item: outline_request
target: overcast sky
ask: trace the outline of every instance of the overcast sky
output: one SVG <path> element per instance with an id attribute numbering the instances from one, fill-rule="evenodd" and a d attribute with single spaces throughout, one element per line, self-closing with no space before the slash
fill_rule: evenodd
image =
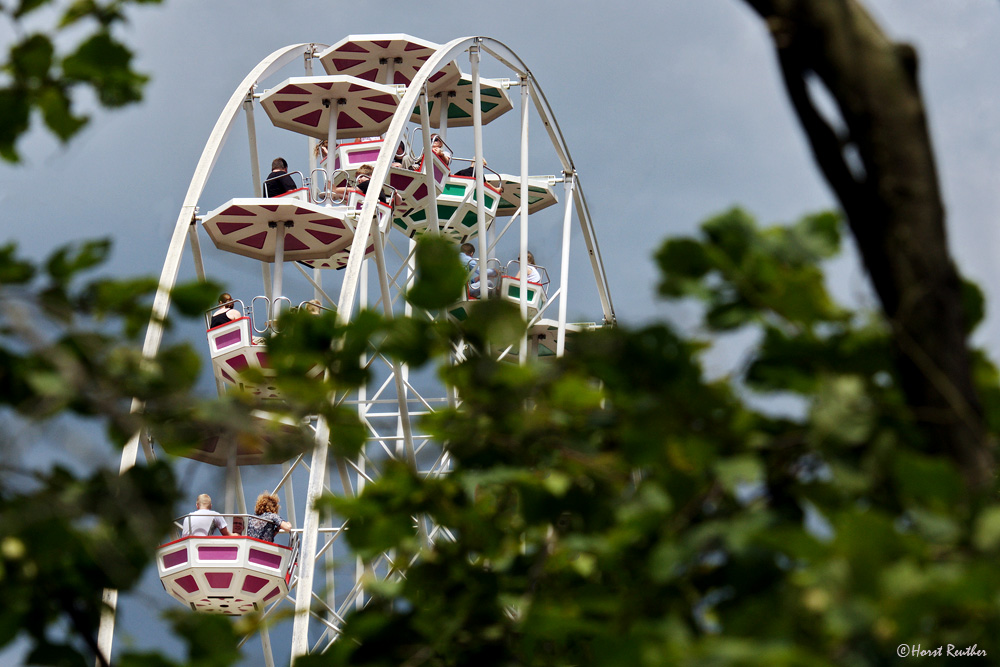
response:
<path id="1" fill-rule="evenodd" d="M 692 232 L 701 220 L 736 204 L 745 207 L 764 223 L 792 221 L 802 214 L 833 206 L 831 196 L 816 170 L 781 87 L 770 42 L 759 19 L 738 0 L 659 0 L 622 3 L 566 1 L 333 3 L 329 2 L 262 3 L 243 0 L 167 0 L 163 6 L 137 9 L 122 36 L 137 52 L 138 68 L 152 77 L 143 103 L 117 112 L 97 111 L 88 130 L 65 147 L 43 132 L 34 132 L 21 143 L 24 165 L 0 167 L 0 213 L 4 238 L 17 241 L 26 255 L 39 258 L 66 241 L 108 236 L 116 242 L 111 271 L 124 275 L 159 272 L 177 213 L 205 141 L 225 102 L 248 71 L 275 49 L 298 42 L 334 43 L 347 34 L 406 33 L 441 43 L 460 36 L 485 35 L 505 43 L 526 62 L 545 93 L 566 138 L 589 201 L 619 320 L 638 324 L 669 312 L 654 296 L 653 251 L 666 236 Z M 999 357 L 997 299 L 1000 196 L 994 182 L 1000 156 L 1000 67 L 1000 3 L 988 0 L 870 0 L 866 3 L 891 37 L 915 43 L 947 208 L 951 248 L 963 272 L 985 288 L 992 308 L 976 339 Z M 233 196 L 248 196 L 250 181 L 244 125 L 238 122 L 206 191 L 202 213 Z M 499 172 L 517 172 L 517 118 L 488 129 L 486 157 Z M 297 168 L 305 169 L 305 139 L 272 129 L 260 113 L 261 163 L 280 152 Z M 837 263 L 832 277 L 837 295 L 866 300 L 865 278 L 850 257 Z M 222 257 L 208 272 L 229 281 L 255 275 L 240 261 Z M 141 628 L 153 620 L 141 611 L 124 624 L 140 644 L 149 637 Z M 559 163 L 539 152 L 532 173 L 554 173 Z M 556 261 L 556 248 L 535 247 L 542 263 Z M 483 75 L 506 76 L 494 63 L 485 62 Z M 302 73 L 300 64 L 269 84 Z M 150 604 L 159 589 L 154 577 L 148 595 Z M 256 643 L 246 664 L 257 664 Z"/>

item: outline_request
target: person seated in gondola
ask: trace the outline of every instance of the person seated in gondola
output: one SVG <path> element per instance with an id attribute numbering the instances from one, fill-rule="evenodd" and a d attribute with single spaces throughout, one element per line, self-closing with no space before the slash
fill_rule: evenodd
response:
<path id="1" fill-rule="evenodd" d="M 537 268 L 536 269 L 535 260 L 533 254 L 529 251 L 527 254 L 527 280 L 531 283 L 541 283 L 541 275 Z M 515 279 L 521 279 L 521 272 L 519 271 Z"/>
<path id="2" fill-rule="evenodd" d="M 327 158 L 328 152 L 328 140 L 324 139 L 317 144 L 315 148 L 315 154 L 319 162 Z"/>
<path id="3" fill-rule="evenodd" d="M 355 178 L 355 188 L 363 193 L 367 195 L 373 169 L 372 164 L 363 164 L 358 167 Z M 349 190 L 348 186 L 340 186 L 333 189 L 333 196 L 342 200 L 346 195 Z M 392 200 L 392 206 L 398 206 L 402 204 L 402 197 L 394 190 Z M 378 197 L 379 201 L 386 204 L 390 203 L 390 198 L 385 192 L 380 190 Z"/>
<path id="4" fill-rule="evenodd" d="M 472 163 L 467 167 L 459 170 L 453 173 L 454 176 L 470 177 L 474 177 L 475 174 L 474 169 L 475 165 Z M 484 158 L 483 165 L 484 169 L 487 165 L 487 162 Z"/>
<path id="5" fill-rule="evenodd" d="M 475 176 L 474 163 L 467 167 L 453 173 L 454 176 L 465 177 L 469 177 L 471 178 Z M 490 186 L 502 193 L 504 190 L 502 181 L 498 183 L 492 183 Z M 487 166 L 487 162 L 484 158 L 483 164 L 484 170 Z"/>
<path id="6" fill-rule="evenodd" d="M 207 494 L 200 494 L 196 500 L 196 511 L 185 517 L 182 523 L 182 537 L 191 536 L 207 536 L 217 529 L 222 536 L 229 536 L 230 532 L 226 521 L 219 513 L 212 510 L 212 498 Z"/>
<path id="7" fill-rule="evenodd" d="M 452 157 L 452 151 L 445 145 L 443 140 L 439 134 L 432 134 L 431 139 L 431 151 L 437 155 L 446 165 L 449 165 Z"/>
<path id="8" fill-rule="evenodd" d="M 234 308 L 234 301 L 232 297 L 229 293 L 222 293 L 219 298 L 218 309 L 214 311 L 211 317 L 209 328 L 212 328 L 226 324 L 242 317 L 239 311 Z"/>
<path id="9" fill-rule="evenodd" d="M 288 166 L 286 161 L 282 157 L 277 157 L 272 162 L 272 170 L 264 181 L 264 197 L 276 197 L 298 188 L 292 179 L 287 173 Z"/>
<path id="10" fill-rule="evenodd" d="M 392 166 L 395 167 L 410 170 L 418 170 L 418 165 L 416 159 L 409 153 L 405 142 L 400 141 L 397 147 Z"/>
<path id="11" fill-rule="evenodd" d="M 463 243 L 460 247 L 459 259 L 470 276 L 469 289 L 470 296 L 479 299 L 481 292 L 480 273 L 477 259 L 475 259 L 475 247 L 469 243 Z M 487 287 L 488 291 L 494 290 L 497 272 L 493 269 L 487 268 Z"/>
<path id="12" fill-rule="evenodd" d="M 280 517 L 277 513 L 280 508 L 280 504 L 276 496 L 267 492 L 259 494 L 255 504 L 255 516 L 248 518 L 246 529 L 246 536 L 272 542 L 276 533 L 280 531 L 291 532 L 291 524 Z"/>

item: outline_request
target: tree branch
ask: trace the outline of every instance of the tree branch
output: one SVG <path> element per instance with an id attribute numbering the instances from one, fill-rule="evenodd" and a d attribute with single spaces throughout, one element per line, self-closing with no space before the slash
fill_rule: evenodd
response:
<path id="1" fill-rule="evenodd" d="M 856 0 L 745 0 L 767 23 L 775 43 L 786 88 L 808 138 L 816 161 L 841 204 L 893 333 L 894 352 L 902 386 L 912 413 L 926 435 L 931 449 L 949 454 L 960 466 L 970 484 L 980 488 L 994 478 L 993 446 L 987 434 L 981 405 L 973 385 L 962 302 L 960 278 L 948 251 L 944 215 L 934 157 L 916 74 L 916 54 L 910 46 L 893 44 Z M 840 141 L 817 112 L 808 95 L 806 79 L 814 73 L 835 99 L 847 129 L 846 144 Z M 844 159 L 844 145 L 856 147 L 864 172 L 852 175 Z"/>

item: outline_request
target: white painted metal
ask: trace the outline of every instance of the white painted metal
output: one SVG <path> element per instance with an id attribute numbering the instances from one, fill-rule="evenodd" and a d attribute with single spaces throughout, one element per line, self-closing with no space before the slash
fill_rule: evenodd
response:
<path id="1" fill-rule="evenodd" d="M 321 418 L 317 421 L 315 443 L 312 454 L 300 551 L 300 561 L 292 635 L 291 660 L 293 665 L 296 658 L 307 654 L 309 649 L 308 638 L 308 630 L 312 591 L 319 529 L 319 514 L 315 507 L 316 500 L 321 496 L 329 446 L 329 428 L 325 419 Z M 328 381 L 328 371 L 324 379 Z"/>
<path id="2" fill-rule="evenodd" d="M 566 322 L 568 302 L 569 284 L 569 261 L 571 230 L 571 222 L 573 211 L 573 190 L 576 179 L 575 174 L 566 179 L 565 186 L 565 205 L 563 225 L 559 293 L 559 309 L 557 339 L 557 357 L 563 357 L 565 349 Z"/>
<path id="3" fill-rule="evenodd" d="M 426 186 L 429 192 L 434 193 L 436 188 L 434 170 L 434 162 L 431 149 L 431 138 L 429 118 L 427 86 L 425 82 L 423 92 L 420 96 L 422 137 L 423 145 L 423 164 L 426 174 Z M 438 212 L 436 202 L 428 204 L 427 214 L 430 228 L 433 234 L 439 234 L 439 225 Z M 398 146 L 398 142 L 394 145 Z"/>
<path id="4" fill-rule="evenodd" d="M 270 302 L 272 305 L 268 317 L 271 322 L 276 321 L 279 315 L 280 305 L 283 294 L 283 275 L 284 251 L 286 228 L 284 222 L 276 221 L 276 236 L 274 266 L 274 281 L 272 291 L 273 296 Z"/>
<path id="5" fill-rule="evenodd" d="M 523 74 L 520 79 L 521 87 L 521 138 L 520 153 L 521 187 L 519 265 L 522 269 L 523 275 L 528 275 L 523 267 L 527 267 L 528 238 L 529 230 L 528 224 L 529 206 L 529 188 L 528 184 L 529 164 L 529 123 L 530 109 L 528 103 L 530 80 L 527 74 Z M 519 362 L 522 366 L 528 361 L 527 330 L 522 337 L 519 349 Z M 519 302 L 521 320 L 527 321 L 527 290 L 522 287 Z"/>
<path id="6" fill-rule="evenodd" d="M 394 79 L 395 65 L 399 62 L 401 62 L 401 58 L 395 57 L 385 57 L 386 62 L 385 79 L 383 83 L 390 85 L 394 84 Z"/>
<path id="7" fill-rule="evenodd" d="M 485 213 L 485 191 L 484 184 L 482 118 L 480 76 L 480 56 L 479 47 L 475 45 L 469 49 L 472 83 L 473 105 L 474 157 L 474 168 L 476 196 L 476 208 L 478 232 L 480 284 L 481 294 L 486 293 L 487 278 L 488 240 Z"/>
<path id="8" fill-rule="evenodd" d="M 191 246 L 191 253 L 194 264 L 195 274 L 199 281 L 205 281 L 206 277 L 203 259 L 200 246 L 200 241 L 197 232 L 197 225 L 192 222 L 189 229 L 188 235 Z"/>
<path id="9" fill-rule="evenodd" d="M 254 98 L 252 88 L 243 103 L 243 108 L 248 135 L 251 169 L 251 187 L 255 197 L 260 198 L 262 195 L 262 183 L 254 114 Z"/>
<path id="10" fill-rule="evenodd" d="M 316 169 L 317 161 L 316 149 L 319 142 L 313 136 L 308 136 L 307 142 L 308 148 L 308 173 L 310 180 L 309 188 L 310 190 L 310 199 L 317 202 L 318 193 L 316 188 L 316 184 L 312 181 Z M 306 76 L 312 76 L 313 72 L 312 61 L 316 56 L 315 45 L 310 45 L 310 48 L 303 54 L 304 64 L 304 68 Z M 317 293 L 313 298 L 320 298 Z M 318 279 L 319 273 L 317 268 L 316 273 Z"/>
<path id="11" fill-rule="evenodd" d="M 587 202 L 583 194 L 581 184 L 577 181 L 574 192 L 577 212 L 594 275 L 598 286 L 598 292 L 601 302 L 605 323 L 614 324 L 616 319 L 607 280 L 606 274 L 601 256 Z"/>
<path id="12" fill-rule="evenodd" d="M 334 157 L 336 145 L 337 131 L 338 103 L 338 99 L 336 97 L 329 99 L 330 109 L 327 141 L 328 155 L 326 162 L 326 181 L 328 191 L 332 186 L 334 167 Z"/>

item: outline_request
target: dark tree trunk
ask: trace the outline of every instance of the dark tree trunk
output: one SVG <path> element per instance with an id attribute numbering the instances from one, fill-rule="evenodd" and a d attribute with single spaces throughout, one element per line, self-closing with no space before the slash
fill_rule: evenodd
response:
<path id="1" fill-rule="evenodd" d="M 971 484 L 980 488 L 994 478 L 993 452 L 972 380 L 959 276 L 948 251 L 943 208 L 932 148 L 916 74 L 916 55 L 911 47 L 891 42 L 856 0 L 744 0 L 766 21 L 774 41 L 787 91 L 810 142 L 814 156 L 842 206 L 892 330 L 897 367 L 910 409 L 934 448 L 953 457 Z M 811 76 L 823 84 L 836 102 L 846 128 L 838 134 L 817 110 L 806 87 Z"/>

